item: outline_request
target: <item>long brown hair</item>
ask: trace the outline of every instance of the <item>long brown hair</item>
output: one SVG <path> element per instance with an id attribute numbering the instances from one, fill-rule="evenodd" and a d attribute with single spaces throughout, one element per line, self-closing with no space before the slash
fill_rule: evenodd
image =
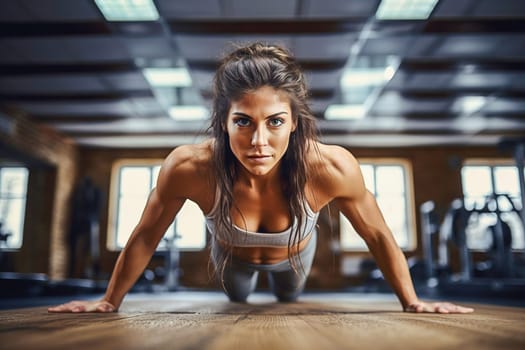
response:
<path id="1" fill-rule="evenodd" d="M 280 174 L 283 194 L 289 201 L 289 213 L 298 221 L 288 243 L 288 257 L 293 269 L 297 272 L 297 267 L 292 258 L 294 246 L 297 250 L 300 237 L 300 230 L 305 220 L 306 207 L 305 185 L 308 179 L 307 150 L 311 147 L 316 147 L 317 129 L 314 117 L 308 105 L 308 93 L 305 78 L 299 65 L 290 53 L 282 46 L 254 43 L 236 49 L 223 59 L 214 77 L 214 96 L 210 129 L 215 141 L 213 151 L 214 173 L 217 187 L 216 200 L 218 204 L 213 215 L 216 232 L 220 232 L 223 237 L 231 237 L 234 233 L 230 215 L 232 208 L 240 212 L 233 201 L 233 189 L 237 176 L 238 162 L 229 145 L 229 137 L 226 130 L 226 122 L 231 102 L 240 99 L 244 94 L 264 86 L 269 86 L 286 93 L 290 100 L 292 115 L 296 128 L 290 137 L 288 148 L 280 163 Z M 223 281 L 222 277 L 227 261 L 231 256 L 231 249 L 225 253 L 221 254 L 216 269 Z M 212 235 L 215 240 L 218 235 Z"/>

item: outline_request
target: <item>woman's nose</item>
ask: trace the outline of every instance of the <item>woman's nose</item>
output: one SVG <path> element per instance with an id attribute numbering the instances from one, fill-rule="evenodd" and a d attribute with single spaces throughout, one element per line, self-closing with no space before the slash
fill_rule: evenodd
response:
<path id="1" fill-rule="evenodd" d="M 252 146 L 263 146 L 267 145 L 267 136 L 266 131 L 264 127 L 258 127 L 253 133 L 251 142 Z"/>

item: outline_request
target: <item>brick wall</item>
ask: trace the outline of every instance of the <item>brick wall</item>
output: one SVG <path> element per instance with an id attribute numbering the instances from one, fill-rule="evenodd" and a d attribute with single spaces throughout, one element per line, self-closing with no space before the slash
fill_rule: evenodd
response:
<path id="1" fill-rule="evenodd" d="M 54 279 L 66 278 L 67 262 L 66 236 L 70 212 L 70 199 L 76 178 L 77 168 L 77 148 L 71 140 L 48 128 L 32 121 L 23 114 L 10 112 L 9 116 L 2 114 L 2 128 L 0 128 L 0 136 L 3 147 L 8 147 L 15 150 L 19 154 L 27 155 L 28 158 L 34 159 L 53 168 L 55 172 L 52 195 L 47 202 L 42 202 L 43 205 L 52 205 L 48 244 L 49 248 L 49 264 L 46 272 Z M 20 253 L 24 255 L 24 251 L 34 251 L 32 244 L 39 244 L 38 240 L 28 240 Z M 45 253 L 45 249 L 38 252 Z M 32 214 L 27 213 L 26 218 Z"/>

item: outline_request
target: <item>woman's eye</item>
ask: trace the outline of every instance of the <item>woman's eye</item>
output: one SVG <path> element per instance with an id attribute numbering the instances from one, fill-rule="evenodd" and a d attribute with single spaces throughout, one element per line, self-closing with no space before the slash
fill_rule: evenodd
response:
<path id="1" fill-rule="evenodd" d="M 271 119 L 269 122 L 269 123 L 272 127 L 276 127 L 281 126 L 284 122 L 284 120 L 280 118 L 274 118 L 276 119 Z"/>
<path id="2" fill-rule="evenodd" d="M 234 124 L 235 124 L 242 127 L 249 126 L 250 124 L 250 120 L 246 118 L 239 118 L 234 120 Z"/>

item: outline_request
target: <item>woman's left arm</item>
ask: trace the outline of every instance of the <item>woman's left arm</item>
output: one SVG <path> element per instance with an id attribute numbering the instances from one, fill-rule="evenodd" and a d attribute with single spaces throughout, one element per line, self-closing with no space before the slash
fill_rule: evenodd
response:
<path id="1" fill-rule="evenodd" d="M 359 165 L 355 158 L 347 151 L 341 148 L 337 148 L 332 154 L 332 174 L 329 187 L 333 189 L 333 197 L 338 208 L 351 222 L 353 226 L 366 243 L 377 264 L 386 280 L 392 288 L 400 301 L 404 311 L 411 312 L 465 313 L 473 312 L 473 309 L 459 306 L 449 303 L 428 303 L 420 301 L 416 294 L 405 257 L 395 240 L 392 233 L 388 227 L 373 195 L 366 189 Z"/>

